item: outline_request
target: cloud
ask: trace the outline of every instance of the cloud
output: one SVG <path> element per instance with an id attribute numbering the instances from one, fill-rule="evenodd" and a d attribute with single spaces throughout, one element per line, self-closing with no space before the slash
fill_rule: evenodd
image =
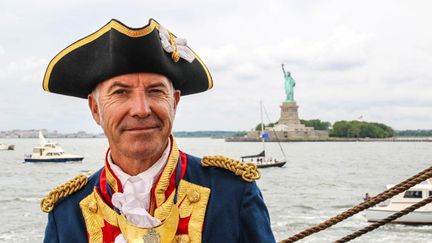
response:
<path id="1" fill-rule="evenodd" d="M 0 81 L 2 80 L 5 82 L 35 82 L 40 83 L 42 82 L 43 74 L 48 62 L 46 59 L 41 59 L 33 57 L 29 57 L 21 60 L 13 61 L 9 62 L 6 66 L 0 68 Z"/>
<path id="2" fill-rule="evenodd" d="M 239 59 L 240 52 L 237 47 L 233 44 L 224 45 L 219 47 L 213 48 L 203 48 L 200 54 L 204 60 L 207 60 L 207 65 L 213 69 L 211 70 L 216 72 L 229 70 L 232 65 L 238 63 L 240 58 Z"/>
<path id="3" fill-rule="evenodd" d="M 299 36 L 293 36 L 279 40 L 275 40 L 270 44 L 254 46 L 230 44 L 210 49 L 202 49 L 203 56 L 207 62 L 212 72 L 228 72 L 239 81 L 258 79 L 262 77 L 261 74 L 278 65 L 284 62 L 288 68 L 299 68 L 312 71 L 346 71 L 365 66 L 368 61 L 368 49 L 374 35 L 370 33 L 363 33 L 357 32 L 347 27 L 343 26 L 334 29 L 333 33 L 318 40 L 311 40 L 303 38 Z"/>
<path id="4" fill-rule="evenodd" d="M 3 33 L 0 48 L 0 84 L 11 91 L 0 96 L 0 112 L 9 114 L 0 118 L 2 127 L 11 128 L 29 126 L 45 127 L 48 123 L 59 130 L 79 130 L 83 127 L 100 131 L 91 120 L 84 101 L 42 92 L 41 85 L 44 71 L 49 59 L 70 43 L 96 30 L 112 18 L 116 18 L 133 27 L 140 27 L 147 23 L 148 17 L 153 17 L 178 35 L 187 38 L 192 49 L 199 55 L 209 68 L 215 81 L 213 89 L 201 95 L 183 97 L 177 115 L 175 128 L 179 130 L 235 129 L 246 130 L 259 123 L 259 100 L 263 100 L 272 119 L 277 121 L 280 110 L 279 105 L 284 100 L 283 77 L 280 64 L 284 63 L 296 81 L 295 98 L 300 107 L 299 114 L 306 118 L 320 118 L 329 121 L 356 118 L 361 114 L 371 118 L 384 121 L 398 128 L 411 127 L 425 128 L 432 124 L 429 107 L 431 103 L 432 73 L 430 66 L 432 62 L 432 35 L 427 30 L 431 21 L 430 1 L 419 1 L 414 4 L 406 1 L 363 1 L 359 4 L 348 1 L 290 1 L 276 0 L 269 4 L 259 1 L 239 1 L 232 3 L 226 0 L 203 2 L 190 0 L 179 2 L 146 2 L 135 0 L 125 3 L 111 0 L 86 3 L 84 9 L 83 0 L 58 3 L 52 0 L 43 0 L 26 4 L 27 8 L 22 8 L 22 3 L 12 2 L 5 5 L 0 16 L 0 27 Z"/>
<path id="5" fill-rule="evenodd" d="M 266 45 L 255 50 L 255 52 L 260 59 L 275 59 L 293 66 L 299 66 L 313 70 L 320 69 L 327 70 L 344 71 L 363 66 L 367 63 L 367 55 L 368 47 L 374 35 L 370 33 L 359 33 L 345 26 L 341 26 L 334 29 L 333 33 L 320 39 L 314 40 L 307 39 L 299 36 L 288 37 L 280 41 L 276 41 L 270 45 Z"/>

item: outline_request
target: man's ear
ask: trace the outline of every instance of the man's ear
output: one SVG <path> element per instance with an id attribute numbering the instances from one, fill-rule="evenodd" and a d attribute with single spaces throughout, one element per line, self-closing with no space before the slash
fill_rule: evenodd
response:
<path id="1" fill-rule="evenodd" d="M 181 95 L 181 91 L 179 90 L 174 90 L 174 111 L 176 111 L 177 106 L 180 100 Z"/>
<path id="2" fill-rule="evenodd" d="M 99 112 L 98 103 L 96 100 L 97 96 L 96 98 L 92 93 L 88 95 L 88 104 L 93 117 L 93 118 L 98 125 L 102 125 L 100 123 L 100 116 Z"/>

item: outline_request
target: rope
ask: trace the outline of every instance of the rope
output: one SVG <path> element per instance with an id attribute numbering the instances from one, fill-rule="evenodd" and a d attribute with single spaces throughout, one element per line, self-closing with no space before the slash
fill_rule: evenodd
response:
<path id="1" fill-rule="evenodd" d="M 41 204 L 41 210 L 44 212 L 48 213 L 52 211 L 56 203 L 61 199 L 70 195 L 79 190 L 86 185 L 88 177 L 84 175 L 79 175 L 67 182 L 55 188 L 46 196 L 42 199 Z"/>
<path id="2" fill-rule="evenodd" d="M 317 225 L 307 229 L 290 237 L 286 239 L 281 241 L 281 243 L 288 243 L 297 241 L 306 237 L 310 235 L 318 232 L 328 228 L 360 212 L 392 197 L 410 188 L 415 185 L 432 177 L 432 167 L 429 168 L 415 175 L 408 179 L 385 191 L 356 206 L 345 211 Z"/>
<path id="3" fill-rule="evenodd" d="M 242 177 L 246 181 L 251 182 L 260 178 L 260 173 L 257 168 L 256 164 L 248 162 L 242 162 L 235 160 L 222 156 L 203 156 L 201 163 L 204 166 L 214 166 L 224 168 L 233 172 L 237 175 Z"/>
<path id="4" fill-rule="evenodd" d="M 285 153 L 280 142 L 280 140 L 274 128 L 274 127 L 269 128 L 271 129 L 277 140 L 278 144 L 279 147 L 283 155 L 285 162 L 287 159 L 286 155 Z M 268 114 L 266 109 L 264 105 L 262 105 L 264 112 L 269 122 L 271 122 Z"/>
<path id="5" fill-rule="evenodd" d="M 432 202 L 432 196 L 429 196 L 429 197 L 406 208 L 405 209 L 393 214 L 390 216 L 384 219 L 374 223 L 362 229 L 355 232 L 336 241 L 334 242 L 336 243 L 340 243 L 347 242 L 360 236 L 364 234 L 374 230 L 379 227 L 394 220 L 407 214 L 427 204 Z"/>

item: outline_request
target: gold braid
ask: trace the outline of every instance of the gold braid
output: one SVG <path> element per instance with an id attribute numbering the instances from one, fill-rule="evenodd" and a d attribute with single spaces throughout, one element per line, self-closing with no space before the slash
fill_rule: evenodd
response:
<path id="1" fill-rule="evenodd" d="M 61 199 L 70 195 L 79 190 L 86 185 L 88 179 L 87 176 L 83 175 L 79 175 L 67 182 L 55 188 L 47 195 L 42 199 L 41 204 L 41 210 L 44 212 L 48 213 L 52 211 L 56 203 Z"/>
<path id="2" fill-rule="evenodd" d="M 177 45 L 175 41 L 175 38 L 173 34 L 169 33 L 170 43 L 175 49 L 172 53 L 171 58 L 172 56 L 172 58 L 175 63 L 179 61 L 180 59 L 180 54 L 178 50 L 177 49 Z"/>
<path id="3" fill-rule="evenodd" d="M 204 156 L 201 161 L 202 166 L 214 166 L 224 168 L 233 172 L 237 175 L 242 177 L 246 181 L 251 182 L 260 178 L 260 173 L 257 168 L 256 164 L 248 162 L 242 162 L 235 160 L 222 156 Z"/>

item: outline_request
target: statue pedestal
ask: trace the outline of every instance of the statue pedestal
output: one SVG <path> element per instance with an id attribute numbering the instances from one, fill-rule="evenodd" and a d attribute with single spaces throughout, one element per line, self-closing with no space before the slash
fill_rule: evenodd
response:
<path id="1" fill-rule="evenodd" d="M 301 124 L 299 119 L 298 110 L 299 106 L 294 102 L 283 102 L 281 106 L 281 114 L 278 123 L 273 127 L 265 127 L 263 131 L 269 134 L 269 139 L 266 141 L 298 141 L 319 140 L 323 140 L 328 139 L 328 131 L 317 131 L 312 127 L 307 127 L 303 124 Z M 246 139 L 252 139 L 255 141 L 260 141 L 260 131 L 249 131 L 244 141 L 249 141 Z"/>
<path id="2" fill-rule="evenodd" d="M 283 102 L 281 106 L 280 105 L 281 111 L 281 115 L 277 125 L 273 128 L 277 131 L 309 131 L 313 130 L 313 128 L 307 127 L 305 127 L 305 125 L 300 123 L 299 115 L 298 114 L 298 110 L 299 106 L 294 102 Z"/>
<path id="3" fill-rule="evenodd" d="M 278 124 L 291 125 L 300 124 L 300 122 L 298 114 L 298 108 L 299 106 L 295 103 L 297 102 L 283 102 L 281 106 L 280 105 L 281 110 L 281 114 Z"/>

